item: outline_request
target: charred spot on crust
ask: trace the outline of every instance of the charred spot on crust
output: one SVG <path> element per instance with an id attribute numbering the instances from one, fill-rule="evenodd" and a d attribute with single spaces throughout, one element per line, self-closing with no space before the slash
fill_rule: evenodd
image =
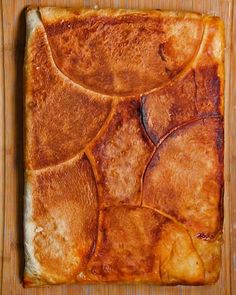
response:
<path id="1" fill-rule="evenodd" d="M 200 232 L 201 233 L 197 233 L 196 236 L 197 238 L 207 241 L 209 241 L 215 238 L 215 234 L 211 234 Z"/>
<path id="2" fill-rule="evenodd" d="M 141 119 L 141 123 L 145 131 L 145 132 L 149 138 L 155 145 L 159 142 L 159 138 L 156 133 L 152 131 L 153 130 L 149 128 L 148 119 L 148 115 L 147 115 L 145 107 L 144 107 L 147 96 L 143 95 L 141 98 L 141 114 L 140 112 Z"/>
<path id="3" fill-rule="evenodd" d="M 160 43 L 158 51 L 158 53 L 163 61 L 166 61 L 165 52 L 164 54 L 165 43 Z"/>

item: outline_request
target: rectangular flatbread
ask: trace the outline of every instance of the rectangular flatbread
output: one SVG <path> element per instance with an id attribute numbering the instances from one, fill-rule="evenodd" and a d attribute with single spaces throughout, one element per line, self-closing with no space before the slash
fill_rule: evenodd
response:
<path id="1" fill-rule="evenodd" d="M 24 227 L 25 261 L 24 286 L 29 287 L 52 284 L 119 282 L 149 282 L 161 285 L 199 285 L 216 283 L 220 273 L 223 211 L 223 172 L 224 134 L 223 130 L 224 96 L 224 29 L 222 21 L 218 17 L 180 12 L 98 9 L 69 9 L 47 7 L 27 9 L 27 40 L 25 58 L 25 192 Z"/>

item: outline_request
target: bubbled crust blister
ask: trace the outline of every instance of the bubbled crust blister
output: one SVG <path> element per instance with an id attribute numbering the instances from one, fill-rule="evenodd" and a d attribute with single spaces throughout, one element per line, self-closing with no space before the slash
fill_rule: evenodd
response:
<path id="1" fill-rule="evenodd" d="M 212 284 L 218 279 L 220 268 L 222 219 L 223 167 L 223 97 L 224 85 L 223 52 L 224 47 L 223 24 L 217 17 L 202 16 L 194 13 L 149 11 L 71 9 L 49 8 L 27 10 L 27 43 L 25 61 L 25 115 L 26 138 L 25 143 L 26 189 L 25 200 L 25 243 L 26 263 L 24 281 L 26 287 L 46 284 L 100 282 L 153 282 L 157 284 Z"/>

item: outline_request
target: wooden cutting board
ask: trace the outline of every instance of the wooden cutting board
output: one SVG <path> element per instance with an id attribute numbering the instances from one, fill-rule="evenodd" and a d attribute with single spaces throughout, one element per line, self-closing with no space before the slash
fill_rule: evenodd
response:
<path id="1" fill-rule="evenodd" d="M 234 8 L 234 0 L 148 0 L 113 1 L 103 0 L 99 1 L 57 0 L 28 0 L 0 0 L 0 112 L 0 253 L 1 257 L 0 264 L 0 294 L 5 295 L 37 295 L 73 295 L 77 294 L 96 295 L 196 295 L 223 295 L 236 294 L 236 157 L 236 18 L 236 2 Z M 195 11 L 203 13 L 215 14 L 221 17 L 225 23 L 226 39 L 225 62 L 226 77 L 225 104 L 225 189 L 224 208 L 225 212 L 224 227 L 224 242 L 222 252 L 222 269 L 220 279 L 216 285 L 210 286 L 186 287 L 182 286 L 172 287 L 160 287 L 153 285 L 99 285 L 81 286 L 77 285 L 69 286 L 55 286 L 35 289 L 24 289 L 21 284 L 24 263 L 22 223 L 23 211 L 23 152 L 22 147 L 23 135 L 22 124 L 23 112 L 23 86 L 22 76 L 25 36 L 25 25 L 24 8 L 28 5 L 50 6 L 93 7 L 97 3 L 99 7 L 148 8 Z"/>

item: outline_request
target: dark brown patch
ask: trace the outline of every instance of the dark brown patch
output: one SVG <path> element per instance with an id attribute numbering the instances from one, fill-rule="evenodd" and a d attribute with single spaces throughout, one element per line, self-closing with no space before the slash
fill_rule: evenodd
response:
<path id="1" fill-rule="evenodd" d="M 199 233 L 195 235 L 197 236 L 196 237 L 200 239 L 208 241 L 214 238 L 214 235 L 210 235 L 205 233 Z"/>
<path id="2" fill-rule="evenodd" d="M 183 77 L 161 89 L 149 94 L 142 98 L 142 111 L 143 123 L 148 134 L 154 143 L 157 144 L 159 140 L 168 134 L 172 130 L 183 124 L 185 124 L 201 117 L 221 116 L 221 107 L 219 79 L 217 75 L 217 65 L 209 66 L 197 68 L 189 72 Z"/>
<path id="3" fill-rule="evenodd" d="M 165 43 L 160 43 L 159 46 L 158 53 L 163 61 L 166 61 L 164 50 L 165 46 Z"/>
<path id="4" fill-rule="evenodd" d="M 159 138 L 157 136 L 148 126 L 149 126 L 148 121 L 148 116 L 146 112 L 145 105 L 146 96 L 142 96 L 141 99 L 141 123 L 143 126 L 146 133 L 146 134 L 155 145 L 159 142 Z"/>
<path id="5" fill-rule="evenodd" d="M 221 110 L 220 109 L 221 104 L 220 97 L 220 79 L 218 76 L 217 69 L 218 71 L 218 66 L 219 65 L 216 64 L 209 66 L 201 66 L 196 68 L 195 71 L 195 79 L 197 87 L 197 89 L 196 104 L 199 111 L 200 115 L 219 114 L 220 114 Z"/>

